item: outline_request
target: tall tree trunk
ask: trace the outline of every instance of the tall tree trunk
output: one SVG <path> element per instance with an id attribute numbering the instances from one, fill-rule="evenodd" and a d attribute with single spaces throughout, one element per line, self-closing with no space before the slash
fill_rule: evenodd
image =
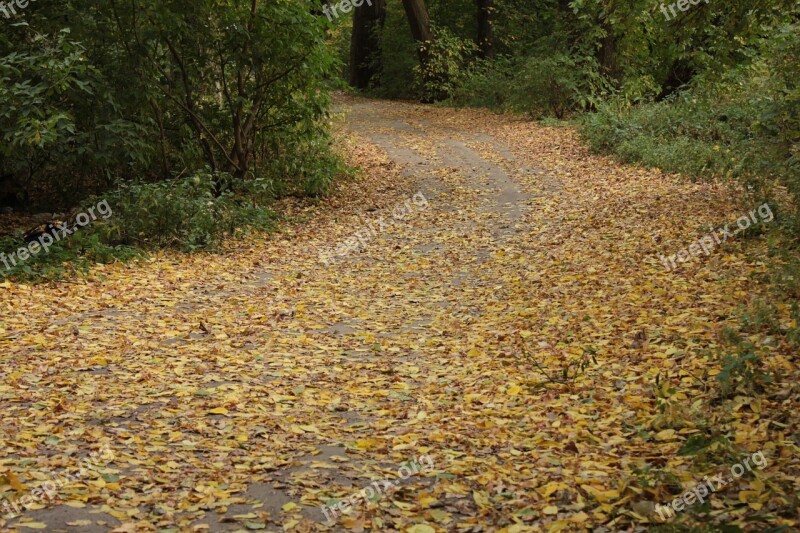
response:
<path id="1" fill-rule="evenodd" d="M 612 7 L 602 18 L 599 22 L 600 27 L 603 31 L 605 35 L 601 40 L 598 48 L 596 57 L 600 66 L 601 73 L 613 79 L 618 79 L 618 68 L 616 57 L 617 40 L 614 34 L 614 28 L 609 19 L 614 12 Z"/>
<path id="2" fill-rule="evenodd" d="M 403 0 L 403 4 L 406 12 L 414 39 L 417 41 L 419 52 L 419 57 L 421 65 L 424 69 L 427 64 L 429 45 L 425 43 L 433 43 L 434 37 L 430 25 L 430 21 L 427 9 L 424 0 Z"/>
<path id="3" fill-rule="evenodd" d="M 350 56 L 350 69 L 349 82 L 351 86 L 361 89 L 366 89 L 378 70 L 373 58 L 380 58 L 380 33 L 384 26 L 386 14 L 386 0 L 371 0 L 354 9 Z"/>
<path id="4" fill-rule="evenodd" d="M 414 38 L 417 43 L 420 64 L 424 86 L 435 86 L 436 82 L 434 74 L 429 67 L 430 51 L 434 40 L 434 36 L 430 26 L 430 21 L 427 9 L 424 0 L 403 0 L 403 3 L 411 29 Z M 423 97 L 423 102 L 430 102 L 436 99 L 436 96 L 428 95 Z"/>
<path id="5" fill-rule="evenodd" d="M 477 11 L 478 31 L 476 43 L 479 48 L 480 56 L 484 58 L 490 58 L 494 57 L 494 39 L 492 22 L 494 9 L 494 0 L 476 0 L 477 6 Z"/>

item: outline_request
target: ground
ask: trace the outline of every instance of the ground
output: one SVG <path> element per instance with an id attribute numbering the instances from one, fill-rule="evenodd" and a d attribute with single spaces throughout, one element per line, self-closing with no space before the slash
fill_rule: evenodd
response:
<path id="1" fill-rule="evenodd" d="M 319 204 L 286 204 L 290 220 L 277 234 L 231 243 L 224 253 L 188 255 L 160 253 L 143 262 L 96 267 L 85 278 L 49 285 L 0 284 L 0 436 L 0 487 L 16 501 L 51 480 L 58 483 L 56 497 L 35 496 L 30 509 L 0 524 L 2 530 L 97 531 L 371 530 L 378 531 L 646 531 L 661 522 L 655 508 L 702 481 L 704 473 L 727 472 L 737 459 L 761 452 L 768 462 L 718 491 L 701 515 L 729 523 L 770 514 L 769 522 L 793 527 L 797 469 L 797 418 L 770 420 L 768 414 L 789 409 L 795 385 L 766 398 L 737 395 L 724 401 L 725 420 L 714 409 L 720 332 L 751 291 L 753 277 L 766 269 L 755 244 L 734 241 L 670 271 L 658 257 L 676 253 L 713 227 L 737 220 L 742 210 L 714 184 L 694 184 L 678 176 L 623 165 L 590 154 L 570 128 L 545 126 L 482 112 L 342 98 L 337 105 L 346 124 L 338 138 L 340 152 L 364 169 Z M 701 470 L 680 450 L 690 438 L 721 433 L 723 426 L 736 440 L 726 459 Z M 797 377 L 790 355 L 777 345 L 767 363 Z M 321 506 L 350 498 L 349 513 L 322 511 Z M 697 515 L 698 505 L 671 520 Z"/>

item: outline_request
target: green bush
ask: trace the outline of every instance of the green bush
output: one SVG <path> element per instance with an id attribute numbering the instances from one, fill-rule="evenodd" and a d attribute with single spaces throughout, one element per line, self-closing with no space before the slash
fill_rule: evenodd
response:
<path id="1" fill-rule="evenodd" d="M 452 91 L 451 102 L 456 105 L 478 106 L 507 111 L 526 113 L 535 117 L 552 116 L 562 118 L 570 113 L 594 108 L 606 97 L 612 93 L 613 89 L 608 80 L 599 73 L 599 68 L 594 58 L 560 53 L 519 58 L 502 57 L 491 61 L 479 61 L 470 66 L 458 80 L 458 85 Z"/>
<path id="2" fill-rule="evenodd" d="M 225 236 L 234 235 L 249 228 L 268 230 L 275 226 L 276 214 L 267 207 L 274 199 L 275 190 L 272 183 L 264 179 L 255 179 L 241 182 L 224 175 L 214 175 L 210 172 L 201 172 L 189 177 L 153 183 L 123 182 L 114 191 L 102 195 L 112 211 L 110 218 L 99 220 L 54 243 L 46 253 L 42 251 L 8 270 L 0 263 L 0 276 L 30 281 L 54 279 L 78 271 L 84 271 L 92 264 L 125 260 L 141 255 L 141 250 L 166 247 L 187 251 L 212 248 Z M 12 254 L 25 244 L 20 236 L 0 239 L 0 253 Z M 236 187 L 217 194 L 216 187 L 220 181 L 235 183 Z M 98 202 L 99 198 L 86 201 L 85 205 Z"/>
<path id="3" fill-rule="evenodd" d="M 800 211 L 800 131 L 800 24 L 784 25 L 767 44 L 765 53 L 770 73 L 770 92 L 773 98 L 773 106 L 763 120 L 763 130 L 765 134 L 775 134 L 777 138 L 777 159 L 783 165 L 782 180 L 795 201 L 795 208 Z M 793 234 L 800 235 L 800 214 L 796 214 L 791 221 Z"/>
<path id="4" fill-rule="evenodd" d="M 217 196 L 214 185 L 221 180 L 230 180 L 228 176 L 216 176 L 209 172 L 201 172 L 191 177 L 155 183 L 125 183 L 106 197 L 115 214 L 102 229 L 102 240 L 107 242 L 142 247 L 172 247 L 187 251 L 191 251 L 215 245 L 221 236 L 233 234 L 238 228 L 247 227 L 269 228 L 274 220 L 274 214 L 262 204 L 270 195 L 270 184 L 261 180 L 253 180 L 246 189 L 235 192 L 228 190 Z"/>
<path id="5" fill-rule="evenodd" d="M 544 57 L 528 57 L 521 65 L 518 73 L 512 82 L 508 106 L 515 111 L 525 112 L 534 115 L 551 115 L 562 119 L 568 112 L 591 109 L 596 106 L 602 98 L 610 94 L 612 88 L 605 78 L 599 73 L 599 68 L 595 60 L 588 56 L 573 56 L 562 52 Z"/>
<path id="6" fill-rule="evenodd" d="M 13 263 L 9 257 L 25 245 L 21 237 L 0 237 L 0 253 L 6 261 L 0 264 L 0 279 L 7 278 L 31 282 L 54 280 L 79 272 L 86 272 L 92 264 L 128 260 L 141 255 L 141 251 L 128 246 L 104 243 L 99 232 L 104 222 L 99 222 L 83 228 L 66 238 L 53 243 L 47 252 L 41 251 L 22 262 L 17 254 Z M 10 268 L 6 268 L 5 262 L 9 263 Z"/>
<path id="7" fill-rule="evenodd" d="M 0 176 L 11 176 L 11 187 L 21 201 L 27 202 L 32 191 L 45 191 L 51 194 L 36 199 L 39 206 L 50 206 L 78 201 L 82 193 L 108 182 L 108 175 L 120 172 L 140 171 L 152 160 L 153 150 L 145 128 L 136 122 L 94 112 L 92 108 L 112 108 L 117 105 L 107 92 L 102 74 L 89 63 L 85 46 L 71 38 L 69 29 L 62 29 L 51 37 L 28 29 L 24 34 L 25 39 L 9 54 L 0 57 Z"/>
<path id="8" fill-rule="evenodd" d="M 686 90 L 666 100 L 635 106 L 616 100 L 605 103 L 581 120 L 581 132 L 594 150 L 614 153 L 626 162 L 638 162 L 698 178 L 724 177 L 738 180 L 759 200 L 776 195 L 774 184 L 780 184 L 789 192 L 791 201 L 780 204 L 793 212 L 784 212 L 783 223 L 794 235 L 800 235 L 800 176 L 800 91 L 797 80 L 800 69 L 800 36 L 797 24 L 780 32 L 763 45 L 761 58 L 720 75 L 698 76 Z"/>
<path id="9" fill-rule="evenodd" d="M 509 96 L 509 87 L 514 80 L 515 65 L 511 58 L 504 56 L 500 56 L 490 61 L 484 60 L 477 60 L 467 67 L 461 84 L 453 89 L 448 103 L 461 107 L 467 106 L 487 108 L 497 110 L 503 110 L 508 108 Z"/>
<path id="10" fill-rule="evenodd" d="M 439 101 L 447 98 L 465 81 L 467 73 L 467 66 L 471 57 L 476 53 L 477 48 L 473 42 L 456 37 L 446 29 L 437 30 L 435 42 L 422 45 L 422 53 L 426 55 L 427 59 L 423 66 L 418 65 L 414 67 L 414 76 L 416 89 L 423 101 Z"/>

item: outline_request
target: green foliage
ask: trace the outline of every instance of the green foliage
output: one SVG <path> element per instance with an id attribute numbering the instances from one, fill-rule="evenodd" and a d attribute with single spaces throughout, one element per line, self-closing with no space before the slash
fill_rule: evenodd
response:
<path id="1" fill-rule="evenodd" d="M 70 106 L 65 104 L 64 100 L 91 97 L 95 89 L 96 71 L 86 64 L 83 47 L 78 43 L 68 40 L 69 30 L 63 30 L 51 41 L 38 34 L 33 36 L 34 42 L 42 47 L 31 51 L 16 51 L 0 59 L 0 81 L 4 90 L 0 91 L 0 118 L 3 134 L 2 154 L 8 158 L 17 153 L 22 160 L 22 152 L 31 149 L 50 149 L 76 133 L 75 116 Z"/>
<path id="2" fill-rule="evenodd" d="M 4 266 L 0 266 L 0 276 L 30 281 L 52 280 L 77 272 L 84 272 L 92 263 L 106 263 L 139 257 L 142 249 L 170 247 L 185 251 L 213 248 L 222 237 L 235 235 L 247 229 L 268 230 L 274 227 L 277 215 L 267 207 L 274 198 L 275 192 L 271 182 L 261 178 L 245 181 L 235 190 L 229 189 L 221 194 L 215 193 L 218 182 L 236 182 L 230 176 L 214 175 L 206 170 L 189 177 L 152 183 L 123 182 L 114 191 L 103 195 L 114 213 L 108 220 L 99 220 L 54 243 L 46 253 L 42 251 L 6 271 Z M 10 255 L 24 245 L 20 237 L 0 239 L 0 251 Z"/>
<path id="3" fill-rule="evenodd" d="M 72 193 L 66 201 L 107 188 L 118 178 L 134 176 L 145 181 L 157 181 L 207 168 L 229 174 L 239 181 L 253 179 L 260 169 L 268 169 L 275 159 L 294 157 L 294 148 L 301 154 L 316 150 L 324 163 L 336 163 L 328 152 L 327 82 L 340 66 L 325 41 L 327 21 L 310 13 L 306 6 L 296 2 L 262 2 L 252 13 L 250 4 L 219 3 L 215 0 L 164 2 L 114 3 L 106 10 L 97 10 L 89 0 L 80 0 L 39 11 L 32 6 L 28 23 L 8 27 L 9 36 L 0 34 L 0 124 L 4 141 L 0 149 L 0 176 L 11 175 L 23 194 L 41 189 L 63 198 L 60 186 Z M 259 177 L 289 181 L 292 190 L 322 192 L 327 184 L 318 170 L 305 174 L 306 164 L 301 172 Z M 328 176 L 337 170 L 334 164 L 327 169 Z"/>
<path id="4" fill-rule="evenodd" d="M 28 274 L 35 275 L 36 264 L 55 269 L 70 257 L 78 261 L 104 260 L 127 254 L 115 246 L 169 246 L 191 250 L 215 245 L 221 237 L 247 227 L 271 227 L 274 218 L 268 206 L 281 194 L 318 196 L 325 193 L 335 176 L 347 170 L 330 146 L 328 82 L 341 66 L 326 41 L 329 21 L 312 13 L 306 3 L 292 1 L 235 3 L 214 0 L 122 3 L 114 2 L 102 10 L 89 0 L 55 4 L 40 2 L 26 9 L 24 23 L 6 24 L 0 28 L 0 203 L 15 193 L 23 209 L 67 211 L 95 193 L 115 204 L 113 219 L 30 261 Z"/>
<path id="5" fill-rule="evenodd" d="M 553 116 L 559 119 L 572 112 L 591 109 L 600 104 L 614 89 L 606 78 L 599 74 L 595 60 L 590 56 L 576 57 L 557 53 L 546 56 L 521 58 L 499 58 L 490 62 L 484 61 L 478 62 L 471 67 L 461 83 L 453 93 L 451 100 L 453 104 L 461 106 L 465 105 L 524 113 L 537 117 Z"/>
<path id="6" fill-rule="evenodd" d="M 724 343 L 722 355 L 719 360 L 721 369 L 720 373 L 716 376 L 718 387 L 718 393 L 721 398 L 728 398 L 736 393 L 755 394 L 763 391 L 765 385 L 772 382 L 772 378 L 762 368 L 762 357 L 756 345 L 748 339 L 742 337 L 735 331 L 729 328 L 724 331 L 723 336 Z"/>
<path id="7" fill-rule="evenodd" d="M 730 173 L 732 147 L 719 144 L 721 129 L 728 129 L 725 111 L 717 109 L 715 100 L 700 100 L 682 95 L 674 99 L 643 106 L 623 108 L 613 102 L 601 105 L 597 112 L 586 116 L 582 122 L 582 132 L 589 143 L 596 151 L 612 151 L 626 162 L 640 161 L 649 166 L 659 167 L 669 171 L 684 173 L 688 176 L 710 176 Z"/>
<path id="8" fill-rule="evenodd" d="M 780 204 L 795 210 L 784 214 L 784 225 L 796 234 L 800 234 L 800 177 L 797 154 L 800 147 L 800 132 L 797 79 L 800 45 L 798 25 L 784 27 L 761 46 L 764 57 L 717 75 L 700 76 L 683 92 L 663 101 L 631 106 L 620 100 L 609 101 L 582 121 L 582 133 L 595 150 L 616 153 L 623 161 L 638 162 L 695 177 L 725 177 L 739 181 L 757 198 L 768 198 L 775 194 L 774 183 L 782 185 L 793 200 L 790 204 Z"/>
<path id="9" fill-rule="evenodd" d="M 233 234 L 238 228 L 249 227 L 268 229 L 274 221 L 274 215 L 260 204 L 269 198 L 270 184 L 257 180 L 248 183 L 248 190 L 238 194 L 228 190 L 219 195 L 215 193 L 216 184 L 221 181 L 230 180 L 230 176 L 216 176 L 209 172 L 200 172 L 191 177 L 153 183 L 125 183 L 107 198 L 115 214 L 103 228 L 102 237 L 105 241 L 141 247 L 174 247 L 190 252 L 216 244 L 221 236 Z"/>
<path id="10" fill-rule="evenodd" d="M 410 31 L 408 22 L 405 17 L 405 13 L 400 2 L 388 2 L 385 25 L 384 29 L 380 35 L 380 57 L 375 58 L 380 64 L 380 75 L 372 82 L 373 86 L 369 91 L 376 96 L 388 98 L 402 99 L 419 97 L 413 85 L 408 81 L 414 79 L 414 70 L 418 65 L 417 46 Z"/>
<path id="11" fill-rule="evenodd" d="M 314 121 L 306 124 L 298 124 L 294 129 L 274 135 L 264 147 L 266 154 L 257 170 L 258 175 L 276 177 L 261 182 L 269 182 L 274 196 L 292 195 L 301 196 L 318 197 L 327 192 L 335 177 L 347 175 L 350 171 L 336 152 L 332 150 L 333 140 L 326 126 L 320 131 Z M 250 188 L 248 179 L 237 184 L 238 190 L 246 190 Z"/>
<path id="12" fill-rule="evenodd" d="M 436 32 L 436 40 L 432 43 L 426 43 L 421 46 L 421 53 L 425 55 L 427 59 L 423 64 L 414 66 L 414 74 L 417 90 L 421 98 L 425 101 L 437 101 L 445 99 L 450 95 L 463 83 L 466 76 L 466 67 L 471 56 L 475 54 L 477 48 L 473 42 L 456 37 L 446 29 L 441 29 Z"/>
<path id="13" fill-rule="evenodd" d="M 0 147 L 0 174 L 9 174 L 14 178 L 15 188 L 24 200 L 33 189 L 48 189 L 63 200 L 76 201 L 81 189 L 87 188 L 84 180 L 102 181 L 110 173 L 148 164 L 152 155 L 148 141 L 142 139 L 147 130 L 134 122 L 115 117 L 98 116 L 89 110 L 93 106 L 114 108 L 114 102 L 105 90 L 101 73 L 88 63 L 85 47 L 71 38 L 69 29 L 60 30 L 51 37 L 33 31 L 25 25 L 20 26 L 26 40 L 7 55 L 0 57 L 0 129 L 2 136 Z"/>
<path id="14" fill-rule="evenodd" d="M 800 196 L 800 23 L 780 27 L 774 37 L 767 42 L 765 54 L 770 74 L 770 92 L 774 103 L 762 122 L 762 131 L 766 134 L 774 134 L 777 140 L 776 156 L 783 166 L 782 180 L 795 202 L 796 209 L 800 214 L 800 207 L 796 204 Z M 796 215 L 790 222 L 792 233 L 800 236 L 800 215 Z"/>
<path id="15" fill-rule="evenodd" d="M 548 115 L 563 118 L 568 112 L 588 110 L 596 107 L 603 98 L 608 96 L 613 90 L 608 80 L 600 74 L 596 61 L 590 56 L 576 57 L 565 54 L 555 54 L 549 57 L 529 58 L 521 68 L 512 85 L 512 92 L 510 98 L 510 109 L 540 116 Z"/>
<path id="16" fill-rule="evenodd" d="M 514 78 L 515 66 L 511 58 L 502 56 L 491 61 L 483 60 L 477 60 L 467 67 L 463 82 L 452 90 L 448 103 L 459 107 L 464 106 L 480 107 L 499 110 L 507 109 L 509 105 L 509 86 Z"/>
<path id="17" fill-rule="evenodd" d="M 11 268 L 7 269 L 4 264 L 0 264 L 0 279 L 7 278 L 29 282 L 37 282 L 55 280 L 81 272 L 86 272 L 91 265 L 99 263 L 111 263 L 117 261 L 125 261 L 142 256 L 141 251 L 124 245 L 110 245 L 103 242 L 98 232 L 98 227 L 93 225 L 81 229 L 68 238 L 54 243 L 46 253 L 42 250 L 25 261 L 21 261 L 15 256 L 16 266 L 7 259 Z M 6 257 L 22 248 L 24 243 L 21 238 L 0 237 L 0 253 L 6 254 Z"/>
<path id="18" fill-rule="evenodd" d="M 677 453 L 680 455 L 695 455 L 710 454 L 717 459 L 717 462 L 721 462 L 720 451 L 722 451 L 724 455 L 732 451 L 733 448 L 730 441 L 726 436 L 719 435 L 695 434 L 690 436 L 683 443 Z"/>
<path id="19" fill-rule="evenodd" d="M 751 345 L 737 352 L 723 357 L 722 362 L 722 371 L 717 376 L 717 380 L 720 386 L 720 396 L 728 397 L 738 390 L 758 390 L 761 385 L 768 381 L 768 377 L 759 369 L 761 360 Z"/>
<path id="20" fill-rule="evenodd" d="M 762 299 L 758 299 L 748 307 L 742 310 L 739 320 L 742 330 L 751 334 L 764 333 L 768 334 L 778 332 L 780 327 L 777 318 L 778 311 L 775 306 Z"/>

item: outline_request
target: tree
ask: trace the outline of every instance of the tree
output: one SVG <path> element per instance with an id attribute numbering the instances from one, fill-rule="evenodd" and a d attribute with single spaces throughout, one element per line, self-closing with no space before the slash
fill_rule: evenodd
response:
<path id="1" fill-rule="evenodd" d="M 295 4 L 277 4 L 255 0 L 222 9 L 212 0 L 183 4 L 179 2 L 166 7 L 158 2 L 145 2 L 135 6 L 112 3 L 118 34 L 136 67 L 136 73 L 171 116 L 182 118 L 211 169 L 240 179 L 250 174 L 258 156 L 270 151 L 267 142 L 289 130 L 301 136 L 304 128 L 313 129 L 324 111 L 326 101 L 320 81 L 330 73 L 332 64 L 324 47 L 323 32 L 325 22 Z"/>
<path id="2" fill-rule="evenodd" d="M 376 58 L 380 58 L 380 45 L 381 41 L 380 34 L 384 26 L 386 14 L 386 0 L 372 0 L 371 4 L 365 4 L 354 10 L 353 26 L 351 38 L 350 61 L 350 71 L 349 82 L 351 86 L 361 89 L 367 88 L 378 70 Z"/>
<path id="3" fill-rule="evenodd" d="M 430 26 L 430 21 L 427 8 L 425 4 L 424 0 L 402 0 L 411 29 L 412 34 L 418 45 L 419 60 L 423 71 L 427 71 L 427 67 L 430 46 L 434 40 L 434 36 Z"/>
<path id="4" fill-rule="evenodd" d="M 494 57 L 494 41 L 493 28 L 494 0 L 476 0 L 477 6 L 477 15 L 478 29 L 476 43 L 479 49 L 480 56 L 484 58 L 490 58 Z"/>

